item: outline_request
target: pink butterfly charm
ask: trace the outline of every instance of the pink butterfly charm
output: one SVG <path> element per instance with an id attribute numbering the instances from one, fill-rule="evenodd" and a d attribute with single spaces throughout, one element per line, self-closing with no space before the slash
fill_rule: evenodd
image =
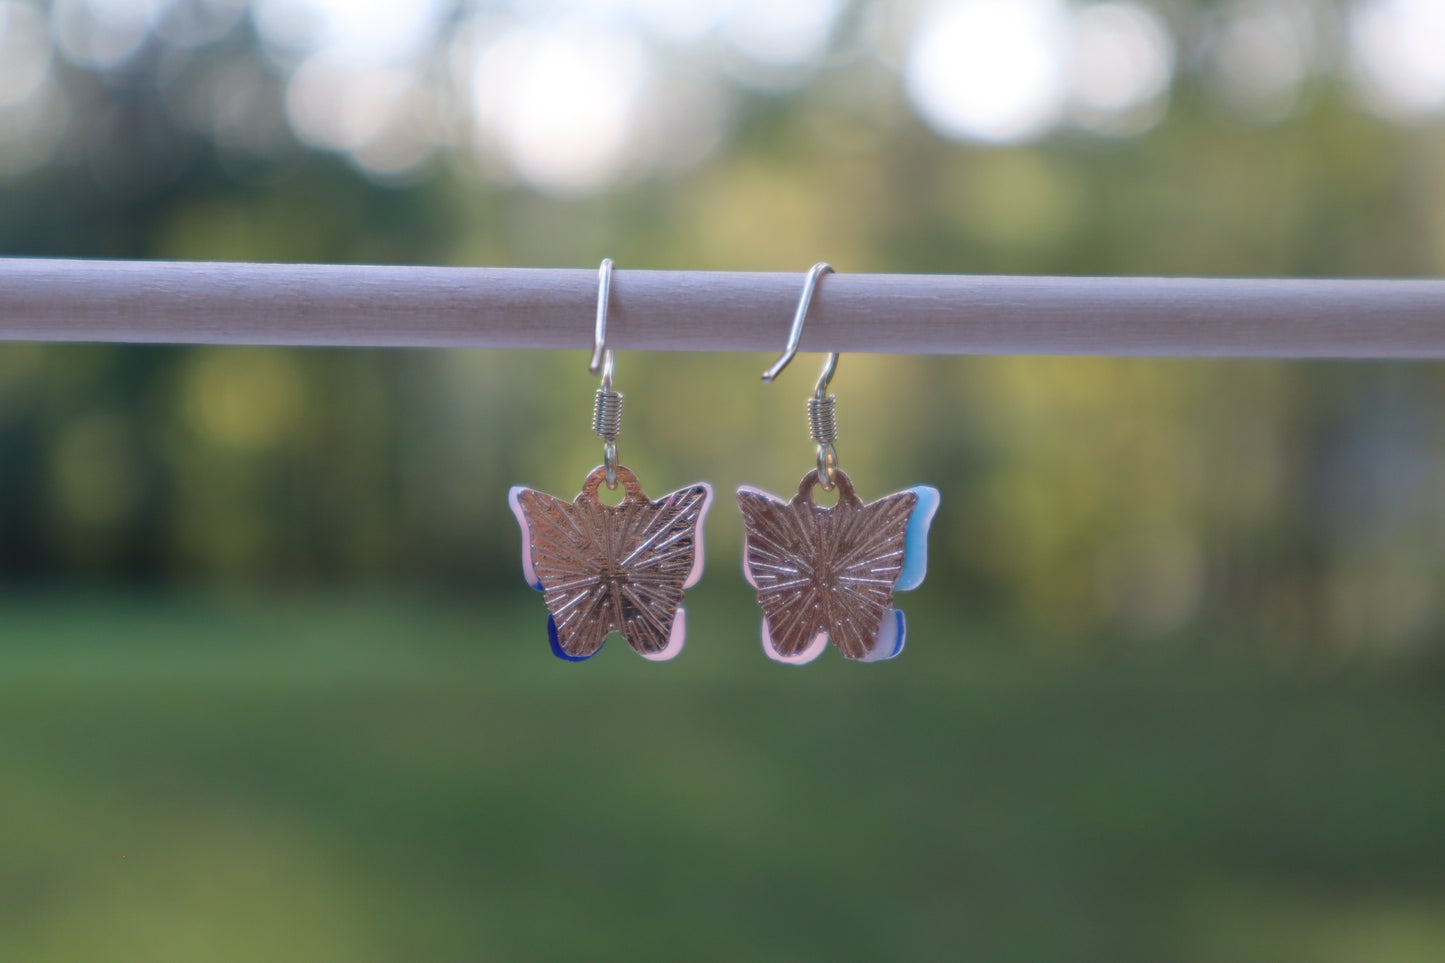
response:
<path id="1" fill-rule="evenodd" d="M 916 588 L 926 574 L 926 538 L 939 499 L 937 489 L 923 486 L 899 492 L 865 505 L 856 495 L 847 474 L 835 470 L 838 503 L 829 509 L 815 504 L 812 492 L 819 483 L 818 471 L 808 473 L 790 502 L 749 486 L 738 489 L 737 499 L 745 521 L 744 570 L 764 612 L 762 643 L 767 655 L 778 661 L 801 665 L 818 657 L 830 640 L 847 659 L 877 662 L 900 654 L 906 633 L 903 613 L 892 608 L 893 591 Z"/>
<path id="2" fill-rule="evenodd" d="M 529 584 L 543 592 L 549 613 L 548 632 L 554 654 L 569 661 L 581 661 L 597 654 L 610 632 L 618 631 L 635 651 L 653 662 L 671 659 L 681 651 L 685 640 L 686 612 L 680 606 L 685 590 L 699 581 L 704 567 L 702 525 L 713 495 L 712 487 L 701 482 L 652 502 L 643 492 L 635 474 L 619 465 L 616 472 L 626 491 L 622 502 L 615 506 L 603 505 L 597 492 L 607 473 L 601 466 L 591 472 L 573 503 L 520 485 L 511 489 L 508 500 L 523 530 L 523 568 Z"/>

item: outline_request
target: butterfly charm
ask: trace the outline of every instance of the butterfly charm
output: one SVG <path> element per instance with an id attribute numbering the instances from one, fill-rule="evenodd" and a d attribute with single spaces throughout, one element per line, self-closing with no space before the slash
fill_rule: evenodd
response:
<path id="1" fill-rule="evenodd" d="M 702 523 L 713 496 L 712 486 L 701 482 L 652 502 L 643 492 L 635 474 L 619 465 L 615 471 L 626 491 L 622 502 L 614 507 L 601 504 L 597 490 L 607 475 L 601 466 L 589 473 L 580 493 L 572 503 L 523 486 L 512 487 L 508 499 L 523 531 L 523 571 L 530 585 L 543 592 L 549 613 L 548 633 L 554 655 L 569 661 L 582 661 L 598 653 L 609 633 L 619 631 L 630 646 L 647 660 L 671 660 L 684 647 L 686 612 L 680 606 L 685 590 L 699 581 L 704 567 Z"/>
<path id="2" fill-rule="evenodd" d="M 745 522 L 744 571 L 763 609 L 762 644 L 770 659 L 800 665 L 817 658 L 830 640 L 846 658 L 868 662 L 893 658 L 903 650 L 905 631 L 904 614 L 892 608 L 892 592 L 917 588 L 926 573 L 926 536 L 939 502 L 938 490 L 925 485 L 893 494 L 866 505 L 857 497 L 846 473 L 836 470 L 837 504 L 830 508 L 817 506 L 811 494 L 819 482 L 818 471 L 808 472 L 791 502 L 745 485 L 736 494 Z"/>

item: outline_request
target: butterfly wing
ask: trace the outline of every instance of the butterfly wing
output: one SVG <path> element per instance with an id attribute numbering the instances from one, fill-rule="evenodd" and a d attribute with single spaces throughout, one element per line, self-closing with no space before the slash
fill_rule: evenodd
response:
<path id="1" fill-rule="evenodd" d="M 904 568 L 905 548 L 910 519 L 918 503 L 918 493 L 910 490 L 891 495 L 865 506 L 844 511 L 841 505 L 831 513 L 826 527 L 830 541 L 831 583 L 835 586 L 827 605 L 829 616 L 827 626 L 832 641 L 845 656 L 851 659 L 865 659 L 874 651 L 885 617 L 891 608 L 893 590 Z"/>
<path id="2" fill-rule="evenodd" d="M 895 591 L 910 591 L 920 586 L 927 572 L 928 537 L 930 526 L 939 506 L 940 492 L 931 486 L 916 486 L 910 490 L 918 495 L 918 503 L 911 515 L 905 545 L 904 567 L 895 586 Z"/>
<path id="3" fill-rule="evenodd" d="M 543 592 L 555 632 L 555 644 L 569 659 L 578 660 L 595 655 L 613 626 L 604 574 L 610 538 L 604 519 L 577 506 L 540 491 L 519 487 L 512 489 L 510 501 L 523 527 L 524 571 L 531 583 Z"/>
<path id="4" fill-rule="evenodd" d="M 649 503 L 624 503 L 617 518 L 618 567 L 626 576 L 618 582 L 616 597 L 618 627 L 631 647 L 647 658 L 660 661 L 676 655 L 684 643 L 685 616 L 679 607 L 685 590 L 701 577 L 703 566 L 702 526 L 713 495 L 711 486 L 701 482 Z"/>
<path id="5" fill-rule="evenodd" d="M 765 642 L 770 647 L 769 655 L 784 661 L 805 661 L 803 655 L 816 655 L 820 648 L 813 643 L 825 629 L 822 609 L 823 601 L 813 579 L 813 567 L 818 556 L 819 530 L 809 506 L 787 502 L 759 489 L 745 487 L 738 489 L 737 500 L 745 521 L 744 572 L 749 582 L 756 588 L 765 619 Z"/>

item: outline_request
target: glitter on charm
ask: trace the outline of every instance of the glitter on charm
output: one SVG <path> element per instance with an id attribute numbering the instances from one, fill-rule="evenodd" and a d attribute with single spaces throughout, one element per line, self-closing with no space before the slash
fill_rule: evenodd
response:
<path id="1" fill-rule="evenodd" d="M 916 588 L 926 574 L 927 532 L 939 502 L 938 490 L 923 485 L 863 505 L 845 472 L 834 470 L 839 499 L 831 509 L 816 505 L 811 494 L 820 481 L 818 471 L 808 472 L 791 502 L 751 487 L 740 488 L 736 496 L 745 521 L 744 571 L 764 611 L 762 642 L 767 655 L 778 661 L 799 665 L 817 659 L 830 639 L 846 658 L 868 662 L 892 658 L 902 651 L 906 630 L 903 613 L 891 607 L 893 591 Z"/>
<path id="2" fill-rule="evenodd" d="M 619 632 L 633 649 L 651 661 L 664 661 L 678 655 L 685 641 L 686 613 L 680 606 L 685 591 L 700 579 L 704 565 L 702 523 L 713 496 L 712 487 L 702 482 L 651 502 L 630 470 L 620 465 L 614 469 L 626 492 L 623 501 L 614 507 L 601 504 L 597 491 L 607 476 L 605 466 L 592 470 L 573 503 L 520 485 L 511 489 L 508 500 L 523 530 L 523 571 L 530 585 L 543 592 L 549 613 L 548 632 L 554 654 L 569 661 L 582 661 L 596 654 L 611 631 Z"/>

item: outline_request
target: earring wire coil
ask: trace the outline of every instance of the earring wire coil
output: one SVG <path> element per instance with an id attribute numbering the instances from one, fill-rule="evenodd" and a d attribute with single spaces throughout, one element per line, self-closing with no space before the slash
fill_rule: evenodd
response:
<path id="1" fill-rule="evenodd" d="M 613 261 L 609 258 L 602 260 L 599 269 L 598 295 L 593 353 L 589 363 L 589 372 L 595 375 L 601 370 L 601 382 L 595 394 L 592 424 L 593 430 L 604 442 L 604 463 L 606 482 L 609 490 L 615 490 L 618 483 L 618 462 L 616 440 L 620 432 L 624 396 L 612 389 L 615 370 L 615 356 L 613 350 L 606 347 L 606 329 Z"/>

